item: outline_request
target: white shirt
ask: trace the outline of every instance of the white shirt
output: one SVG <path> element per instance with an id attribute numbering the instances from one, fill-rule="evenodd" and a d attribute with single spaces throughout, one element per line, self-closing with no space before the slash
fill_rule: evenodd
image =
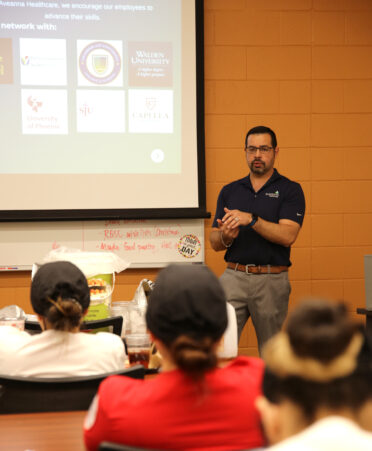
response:
<path id="1" fill-rule="evenodd" d="M 330 416 L 318 421 L 303 431 L 283 441 L 276 445 L 269 448 L 270 451 L 366 451 L 372 451 L 372 433 L 361 429 L 357 424 L 346 418 L 338 416 Z"/>
<path id="2" fill-rule="evenodd" d="M 52 330 L 48 330 L 36 335 L 29 335 L 28 333 L 9 326 L 0 326 L 0 374 L 41 377 L 61 377 L 94 375 L 123 369 L 126 357 L 124 346 L 120 337 L 110 333 L 102 332 L 91 334 L 81 332 L 75 333 Z"/>

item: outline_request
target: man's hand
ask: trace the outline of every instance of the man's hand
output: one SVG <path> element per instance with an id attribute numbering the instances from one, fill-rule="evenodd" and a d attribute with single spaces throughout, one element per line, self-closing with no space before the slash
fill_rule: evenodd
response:
<path id="1" fill-rule="evenodd" d="M 239 232 L 239 228 L 237 227 L 233 228 L 228 226 L 227 223 L 224 223 L 223 220 L 217 219 L 218 227 L 219 230 L 222 235 L 223 240 L 225 244 L 229 244 L 238 236 Z"/>
<path id="2" fill-rule="evenodd" d="M 284 219 L 280 219 L 278 223 L 273 223 L 265 220 L 260 217 L 253 227 L 253 230 L 264 238 L 274 243 L 287 247 L 291 246 L 295 241 L 298 235 L 300 229 L 300 225 L 292 220 Z M 252 214 L 238 210 L 230 210 L 226 207 L 224 208 L 225 214 L 221 221 L 224 233 L 223 238 L 227 245 L 228 244 L 225 240 L 225 235 L 226 233 L 226 238 L 232 236 L 231 232 L 239 231 L 239 226 L 245 226 L 252 222 Z"/>
<path id="3" fill-rule="evenodd" d="M 210 234 L 210 241 L 212 248 L 216 251 L 220 251 L 224 250 L 232 244 L 233 240 L 238 236 L 240 229 L 237 227 L 233 229 L 228 227 L 221 219 L 217 219 L 218 228 L 213 228 Z"/>
<path id="4" fill-rule="evenodd" d="M 238 226 L 244 226 L 250 224 L 252 221 L 252 214 L 235 209 L 236 210 L 230 210 L 226 207 L 224 208 L 225 214 L 221 222 L 227 230 L 238 230 Z"/>

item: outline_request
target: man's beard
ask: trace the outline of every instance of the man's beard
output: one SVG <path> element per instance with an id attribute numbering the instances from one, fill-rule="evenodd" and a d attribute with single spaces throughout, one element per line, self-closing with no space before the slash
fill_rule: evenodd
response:
<path id="1" fill-rule="evenodd" d="M 267 170 L 265 163 L 261 160 L 253 160 L 249 165 L 250 171 L 255 174 L 260 175 L 266 174 Z M 257 167 L 256 168 L 254 164 L 256 162 L 260 162 L 261 164 L 261 166 Z"/>

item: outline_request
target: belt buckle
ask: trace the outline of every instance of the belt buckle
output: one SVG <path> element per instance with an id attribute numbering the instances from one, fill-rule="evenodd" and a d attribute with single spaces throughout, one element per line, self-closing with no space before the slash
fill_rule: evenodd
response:
<path id="1" fill-rule="evenodd" d="M 248 275 L 253 273 L 251 272 L 249 272 L 249 267 L 255 266 L 257 265 L 251 264 L 246 264 L 245 267 L 245 273 Z"/>

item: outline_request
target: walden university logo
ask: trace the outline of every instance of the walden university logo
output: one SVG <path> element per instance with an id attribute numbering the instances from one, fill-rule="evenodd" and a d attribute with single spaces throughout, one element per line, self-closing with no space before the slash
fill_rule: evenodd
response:
<path id="1" fill-rule="evenodd" d="M 271 198 L 279 198 L 279 191 L 277 190 L 274 192 L 269 192 L 265 193 L 265 195 Z"/>

